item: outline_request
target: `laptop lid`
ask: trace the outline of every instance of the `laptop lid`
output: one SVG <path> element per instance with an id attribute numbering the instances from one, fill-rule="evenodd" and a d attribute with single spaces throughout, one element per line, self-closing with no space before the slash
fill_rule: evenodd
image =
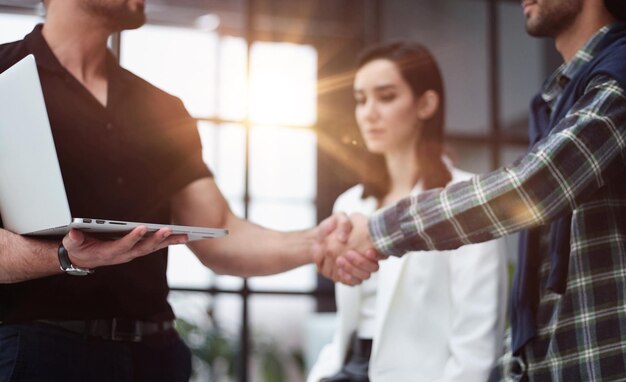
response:
<path id="1" fill-rule="evenodd" d="M 6 229 L 19 234 L 29 233 L 53 227 L 68 225 L 71 221 L 71 215 L 41 87 L 34 56 L 30 54 L 0 75 L 0 214 Z"/>

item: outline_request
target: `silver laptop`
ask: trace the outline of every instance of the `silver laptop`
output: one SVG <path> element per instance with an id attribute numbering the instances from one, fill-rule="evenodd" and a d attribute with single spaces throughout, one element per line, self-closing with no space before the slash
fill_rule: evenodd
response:
<path id="1" fill-rule="evenodd" d="M 107 220 L 101 217 L 72 217 L 70 210 L 42 92 L 34 56 L 29 55 L 0 75 L 0 214 L 5 228 L 17 234 L 32 235 L 64 235 L 72 228 L 86 232 L 109 237 L 118 237 L 140 225 L 148 226 L 149 232 L 154 232 L 163 227 L 171 227 L 174 234 L 187 234 L 190 240 L 223 237 L 229 232 L 224 229 Z"/>

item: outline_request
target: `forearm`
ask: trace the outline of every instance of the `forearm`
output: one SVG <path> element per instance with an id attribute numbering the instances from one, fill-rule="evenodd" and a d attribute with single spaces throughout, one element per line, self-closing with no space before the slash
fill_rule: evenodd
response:
<path id="1" fill-rule="evenodd" d="M 227 274 L 247 277 L 279 273 L 313 261 L 312 246 L 317 238 L 317 228 L 304 231 L 282 232 L 267 229 L 239 218 L 232 213 L 217 186 L 212 178 L 204 178 L 191 183 L 172 198 L 173 221 L 177 224 L 194 226 L 221 227 L 228 229 L 229 233 L 226 237 L 192 242 L 187 245 L 203 264 L 219 274 Z"/>
<path id="2" fill-rule="evenodd" d="M 369 225 L 371 235 L 380 253 L 399 256 L 411 250 L 453 249 L 466 244 L 481 242 L 535 226 L 547 223 L 574 210 L 609 182 L 620 181 L 623 172 L 626 135 L 626 99 L 622 96 L 602 96 L 602 94 L 622 93 L 621 89 L 609 84 L 592 89 L 554 129 L 552 134 L 535 146 L 531 152 L 514 165 L 474 178 L 470 181 L 449 186 L 442 190 L 434 190 L 402 201 L 397 205 L 373 215 Z M 600 110 L 592 100 L 597 98 L 608 99 Z"/>
<path id="3" fill-rule="evenodd" d="M 47 241 L 20 236 L 0 228 L 0 283 L 15 283 L 44 277 L 59 273 L 61 273 L 56 253 L 58 242 Z"/>
<path id="4" fill-rule="evenodd" d="M 312 229 L 302 231 L 282 232 L 267 229 L 237 218 L 231 215 L 226 225 L 229 230 L 229 235 L 223 238 L 206 240 L 189 243 L 189 247 L 197 255 L 204 265 L 210 268 L 216 273 L 233 275 L 245 277 L 267 275 L 283 272 L 312 262 L 311 247 L 316 238 L 316 230 Z"/>

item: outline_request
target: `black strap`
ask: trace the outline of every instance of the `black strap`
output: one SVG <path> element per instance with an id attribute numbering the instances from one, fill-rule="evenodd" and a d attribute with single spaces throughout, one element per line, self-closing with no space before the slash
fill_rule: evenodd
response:
<path id="1" fill-rule="evenodd" d="M 123 319 L 114 318 L 105 320 L 83 320 L 65 321 L 39 320 L 38 322 L 48 325 L 59 327 L 67 331 L 87 337 L 93 337 L 117 341 L 141 342 L 144 337 L 158 334 L 174 330 L 175 326 L 174 321 L 162 321 L 158 322 Z"/>

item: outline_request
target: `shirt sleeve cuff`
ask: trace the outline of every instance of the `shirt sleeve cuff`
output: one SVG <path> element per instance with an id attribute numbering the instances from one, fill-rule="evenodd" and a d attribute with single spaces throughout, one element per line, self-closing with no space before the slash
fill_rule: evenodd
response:
<path id="1" fill-rule="evenodd" d="M 368 223 L 370 235 L 374 245 L 378 252 L 383 255 L 400 257 L 410 250 L 407 243 L 408 239 L 403 232 L 401 228 L 401 211 L 406 211 L 408 205 L 402 201 L 396 205 L 380 210 L 371 215 Z"/>

